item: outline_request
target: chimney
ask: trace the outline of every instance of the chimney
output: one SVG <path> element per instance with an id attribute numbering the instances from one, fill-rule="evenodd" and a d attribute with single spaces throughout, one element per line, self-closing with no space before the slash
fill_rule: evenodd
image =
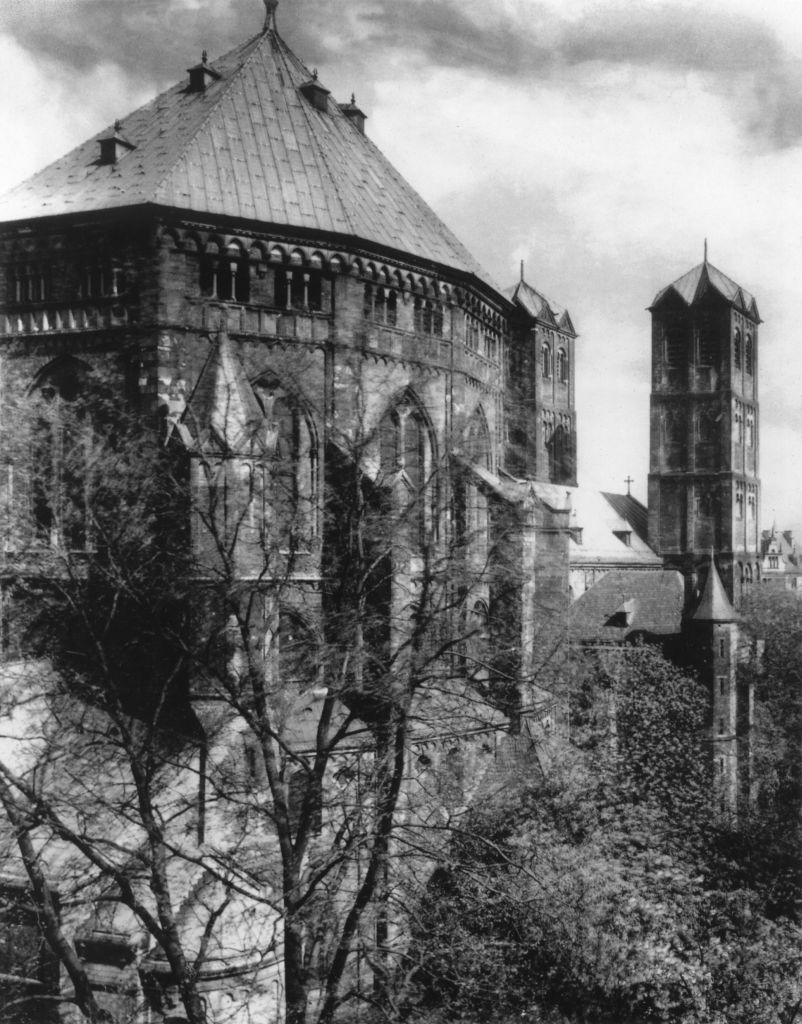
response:
<path id="1" fill-rule="evenodd" d="M 208 58 L 207 51 L 203 50 L 201 63 L 188 69 L 187 68 L 190 78 L 188 92 L 205 92 L 208 85 L 222 77 L 208 65 Z"/>
<path id="2" fill-rule="evenodd" d="M 360 133 L 365 134 L 365 123 L 367 118 L 363 111 L 356 105 L 354 93 L 349 104 L 340 104 L 340 109 L 345 115 L 355 126 Z"/>
<path id="3" fill-rule="evenodd" d="M 114 125 L 113 133 L 100 139 L 100 165 L 112 165 L 136 147 L 121 134 L 122 124 L 118 119 Z"/>

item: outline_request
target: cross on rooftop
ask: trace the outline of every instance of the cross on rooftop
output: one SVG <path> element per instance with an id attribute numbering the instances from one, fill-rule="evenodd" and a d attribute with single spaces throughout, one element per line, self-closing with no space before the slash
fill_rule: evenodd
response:
<path id="1" fill-rule="evenodd" d="M 631 484 L 635 482 L 629 475 L 625 480 L 627 487 L 627 496 L 631 496 Z"/>

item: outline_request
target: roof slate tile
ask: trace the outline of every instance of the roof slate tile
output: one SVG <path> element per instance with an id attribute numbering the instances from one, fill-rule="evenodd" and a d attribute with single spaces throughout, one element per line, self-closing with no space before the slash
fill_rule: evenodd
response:
<path id="1" fill-rule="evenodd" d="M 0 198 L 0 219 L 6 221 L 147 204 L 188 209 L 198 213 L 348 235 L 474 275 L 497 288 L 481 266 L 369 140 L 330 99 L 327 112 L 317 111 L 298 90 L 311 74 L 271 28 L 243 44 L 209 65 L 220 77 L 201 92 L 188 92 L 186 79 L 122 120 L 125 135 L 137 148 L 112 165 L 99 164 L 99 139 L 109 133 L 108 127 Z"/>

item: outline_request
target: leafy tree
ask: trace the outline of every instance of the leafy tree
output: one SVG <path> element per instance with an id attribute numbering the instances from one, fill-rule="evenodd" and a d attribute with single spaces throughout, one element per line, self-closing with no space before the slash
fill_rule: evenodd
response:
<path id="1" fill-rule="evenodd" d="M 590 668 L 575 705 L 575 747 L 564 752 L 559 769 L 544 778 L 527 778 L 506 803 L 497 798 L 480 808 L 465 835 L 453 843 L 450 860 L 434 878 L 420 905 L 419 1012 L 452 1020 L 514 1019 L 599 1021 L 754 1022 L 794 1021 L 799 1011 L 802 931 L 792 920 L 772 920 L 758 891 L 727 877 L 718 851 L 723 829 L 711 807 L 704 749 L 705 696 L 697 685 L 647 647 L 612 652 L 603 669 Z"/>

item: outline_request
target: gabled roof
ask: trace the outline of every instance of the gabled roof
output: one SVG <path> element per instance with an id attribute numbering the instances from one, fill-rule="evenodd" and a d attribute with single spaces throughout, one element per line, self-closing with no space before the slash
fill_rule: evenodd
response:
<path id="1" fill-rule="evenodd" d="M 756 301 L 752 295 L 708 262 L 704 261 L 658 293 L 649 308 L 653 309 L 671 294 L 678 296 L 686 305 L 690 306 L 699 301 L 709 289 L 714 290 L 730 303 L 755 321 L 760 322 Z"/>
<path id="2" fill-rule="evenodd" d="M 577 336 L 567 310 L 548 299 L 522 279 L 514 286 L 505 290 L 505 295 L 525 310 L 531 317 L 556 326 L 564 333 Z"/>
<path id="3" fill-rule="evenodd" d="M 737 621 L 739 617 L 731 603 L 719 575 L 712 552 L 711 551 L 710 566 L 701 600 L 693 616 L 694 621 L 707 622 L 732 622 Z"/>
<path id="4" fill-rule="evenodd" d="M 608 494 L 590 489 L 534 481 L 528 484 L 539 499 L 551 508 L 560 509 L 571 508 L 569 556 L 571 566 L 609 566 L 613 568 L 633 567 L 662 568 L 662 560 L 648 544 L 643 521 L 646 514 L 644 507 L 632 496 Z"/>
<path id="5" fill-rule="evenodd" d="M 653 571 L 613 570 L 607 573 L 572 604 L 568 612 L 569 630 L 572 639 L 579 642 L 623 642 L 632 632 L 657 636 L 672 636 L 680 633 L 684 602 L 684 582 L 681 573 L 675 570 L 657 569 Z"/>
<path id="6" fill-rule="evenodd" d="M 497 288 L 474 258 L 330 96 L 320 111 L 301 91 L 314 77 L 269 24 L 263 32 L 208 65 L 211 74 L 204 90 L 190 91 L 187 78 L 120 121 L 120 132 L 133 148 L 113 164 L 100 163 L 100 139 L 109 136 L 113 129 L 105 129 L 0 198 L 0 221 L 99 211 L 148 204 L 352 238 L 474 275 Z"/>
<path id="7" fill-rule="evenodd" d="M 187 426 L 199 448 L 204 448 L 210 444 L 223 451 L 241 453 L 250 450 L 256 438 L 256 434 L 264 419 L 264 415 L 227 334 L 221 331 L 202 369 L 182 417 L 183 424 Z"/>

